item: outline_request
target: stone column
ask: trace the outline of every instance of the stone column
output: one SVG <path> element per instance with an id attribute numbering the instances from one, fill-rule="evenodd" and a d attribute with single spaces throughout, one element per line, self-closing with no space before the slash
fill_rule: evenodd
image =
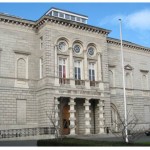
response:
<path id="1" fill-rule="evenodd" d="M 99 134 L 104 133 L 104 119 L 105 121 L 104 116 L 104 100 L 99 100 L 99 102 L 97 106 L 99 107 L 99 118 L 98 116 L 99 124 Z"/>
<path id="2" fill-rule="evenodd" d="M 59 110 L 58 105 L 61 103 L 58 101 L 58 97 L 54 97 L 54 106 L 55 120 L 55 125 L 57 128 L 59 124 L 58 120 L 59 122 Z"/>
<path id="3" fill-rule="evenodd" d="M 55 45 L 54 48 L 55 56 L 54 54 L 55 59 L 54 57 L 55 61 L 55 66 L 54 64 L 55 68 L 55 85 L 58 86 L 59 86 L 59 82 L 58 71 L 58 66 L 57 61 L 58 63 L 57 58 L 58 60 L 57 53 L 57 48 L 58 50 L 57 45 Z"/>
<path id="4" fill-rule="evenodd" d="M 70 98 L 70 103 L 69 101 L 70 108 L 69 113 L 70 111 L 70 119 L 69 117 L 70 123 L 70 135 L 75 135 L 76 134 L 75 131 L 76 126 L 75 123 L 76 118 L 75 115 L 76 110 L 75 109 L 75 104 L 77 103 L 74 102 L 74 98 Z"/>
<path id="5" fill-rule="evenodd" d="M 98 80 L 101 81 L 102 81 L 102 77 L 101 68 L 101 56 L 100 52 L 97 53 L 98 61 L 98 71 L 97 69 L 98 73 L 97 76 L 98 74 Z"/>
<path id="6" fill-rule="evenodd" d="M 90 134 L 90 127 L 91 129 L 90 120 L 91 120 L 90 113 L 91 112 L 90 109 L 90 105 L 91 105 L 89 101 L 89 99 L 85 99 L 85 104 L 84 102 L 85 109 L 84 114 L 85 112 L 85 134 Z"/>

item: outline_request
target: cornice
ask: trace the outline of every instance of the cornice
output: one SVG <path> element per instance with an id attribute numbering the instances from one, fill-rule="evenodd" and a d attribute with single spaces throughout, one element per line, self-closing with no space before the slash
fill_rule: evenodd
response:
<path id="1" fill-rule="evenodd" d="M 130 48 L 135 50 L 139 50 L 147 52 L 150 52 L 150 48 L 145 47 L 143 46 L 137 45 L 137 44 L 126 41 L 123 41 L 123 45 L 122 43 L 123 47 Z M 115 39 L 113 38 L 107 37 L 107 43 L 113 45 L 118 46 L 122 45 L 121 44 L 119 39 Z"/>
<path id="2" fill-rule="evenodd" d="M 16 17 L 3 14 L 0 14 L 0 22 L 12 24 L 19 25 L 26 27 L 33 28 L 35 27 L 35 22 L 33 21 L 28 20 L 20 18 L 18 18 Z"/>
<path id="3" fill-rule="evenodd" d="M 101 28 L 85 24 L 69 20 L 67 20 L 51 16 L 43 16 L 43 17 L 39 19 L 36 23 L 36 27 L 37 29 L 42 25 L 47 22 L 49 22 L 61 25 L 70 27 L 75 28 L 77 29 L 86 31 L 100 34 L 107 35 L 112 31 Z"/>
<path id="4" fill-rule="evenodd" d="M 107 35 L 112 31 L 108 30 L 101 28 L 85 24 L 76 22 L 69 20 L 67 20 L 51 16 L 44 16 L 40 18 L 40 19 L 36 21 L 32 21 L 20 18 L 18 18 L 16 17 L 3 14 L 0 14 L 0 22 L 12 24 L 19 25 L 26 27 L 33 28 L 34 30 L 34 28 L 38 30 L 41 26 L 48 22 L 57 24 L 70 27 L 81 30 L 85 31 L 99 34 Z"/>

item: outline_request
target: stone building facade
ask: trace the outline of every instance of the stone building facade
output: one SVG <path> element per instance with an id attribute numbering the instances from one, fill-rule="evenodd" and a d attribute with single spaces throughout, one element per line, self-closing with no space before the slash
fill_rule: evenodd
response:
<path id="1" fill-rule="evenodd" d="M 117 125 L 113 123 L 118 121 L 117 114 L 117 109 L 123 116 L 123 99 L 122 78 L 120 54 L 120 42 L 118 39 L 108 38 L 110 31 L 105 29 L 93 26 L 87 24 L 87 17 L 85 16 L 53 8 L 44 15 L 38 21 L 31 21 L 4 14 L 0 14 L 0 136 L 3 138 L 7 137 L 49 134 L 54 134 L 54 128 L 52 121 L 49 117 L 55 115 L 55 124 L 60 126 L 60 132 L 65 135 L 86 134 L 101 134 L 106 133 L 106 126 L 117 131 Z M 130 116 L 139 118 L 138 128 L 150 128 L 150 89 L 149 85 L 150 81 L 149 73 L 150 67 L 148 62 L 150 61 L 150 49 L 127 41 L 123 41 L 123 45 L 124 53 L 126 82 L 127 102 L 128 111 L 130 111 Z M 66 18 L 53 16 L 53 11 L 64 13 Z M 67 15 L 74 16 L 78 20 L 69 20 Z"/>

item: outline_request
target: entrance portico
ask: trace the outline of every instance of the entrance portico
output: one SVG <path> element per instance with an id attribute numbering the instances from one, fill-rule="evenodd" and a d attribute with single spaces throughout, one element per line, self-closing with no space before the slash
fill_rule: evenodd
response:
<path id="1" fill-rule="evenodd" d="M 79 134 L 83 135 L 94 134 L 99 134 L 104 133 L 104 101 L 99 99 L 85 98 L 67 97 L 60 97 L 54 100 L 57 101 L 57 108 L 56 106 L 54 107 L 59 109 L 59 117 L 57 117 L 59 123 L 61 127 L 60 130 L 60 134 L 67 135 L 74 135 Z"/>

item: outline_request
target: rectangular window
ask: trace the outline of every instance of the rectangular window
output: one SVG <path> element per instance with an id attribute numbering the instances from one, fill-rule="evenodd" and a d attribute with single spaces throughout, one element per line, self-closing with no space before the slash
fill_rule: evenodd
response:
<path id="1" fill-rule="evenodd" d="M 78 17 L 76 18 L 79 23 L 81 18 L 79 17 Z"/>
<path id="2" fill-rule="evenodd" d="M 26 100 L 17 100 L 17 124 L 25 124 L 26 122 Z"/>
<path id="3" fill-rule="evenodd" d="M 95 86 L 96 82 L 95 81 L 95 63 L 91 62 L 89 64 L 89 74 L 90 86 Z"/>
<path id="4" fill-rule="evenodd" d="M 86 20 L 82 18 L 82 23 L 86 23 Z"/>
<path id="5" fill-rule="evenodd" d="M 53 12 L 53 16 L 58 17 L 58 12 L 54 11 Z"/>
<path id="6" fill-rule="evenodd" d="M 74 67 L 75 79 L 77 80 L 81 80 L 81 61 L 75 61 L 74 63 Z"/>
<path id="7" fill-rule="evenodd" d="M 70 19 L 70 15 L 66 14 L 65 15 L 65 19 L 71 20 Z"/>
<path id="8" fill-rule="evenodd" d="M 43 36 L 41 36 L 40 39 L 40 50 L 43 49 Z"/>
<path id="9" fill-rule="evenodd" d="M 40 80 L 43 76 L 43 58 L 40 58 Z"/>
<path id="10" fill-rule="evenodd" d="M 64 13 L 59 12 L 59 17 L 64 18 Z"/>
<path id="11" fill-rule="evenodd" d="M 71 20 L 74 21 L 75 21 L 75 16 L 71 16 Z"/>
<path id="12" fill-rule="evenodd" d="M 95 64 L 96 63 L 91 63 L 90 61 L 89 66 L 89 80 L 91 81 L 95 81 L 95 66 L 94 68 Z"/>
<path id="13" fill-rule="evenodd" d="M 59 78 L 64 78 L 65 80 L 66 76 L 66 59 L 64 58 L 59 58 Z"/>

